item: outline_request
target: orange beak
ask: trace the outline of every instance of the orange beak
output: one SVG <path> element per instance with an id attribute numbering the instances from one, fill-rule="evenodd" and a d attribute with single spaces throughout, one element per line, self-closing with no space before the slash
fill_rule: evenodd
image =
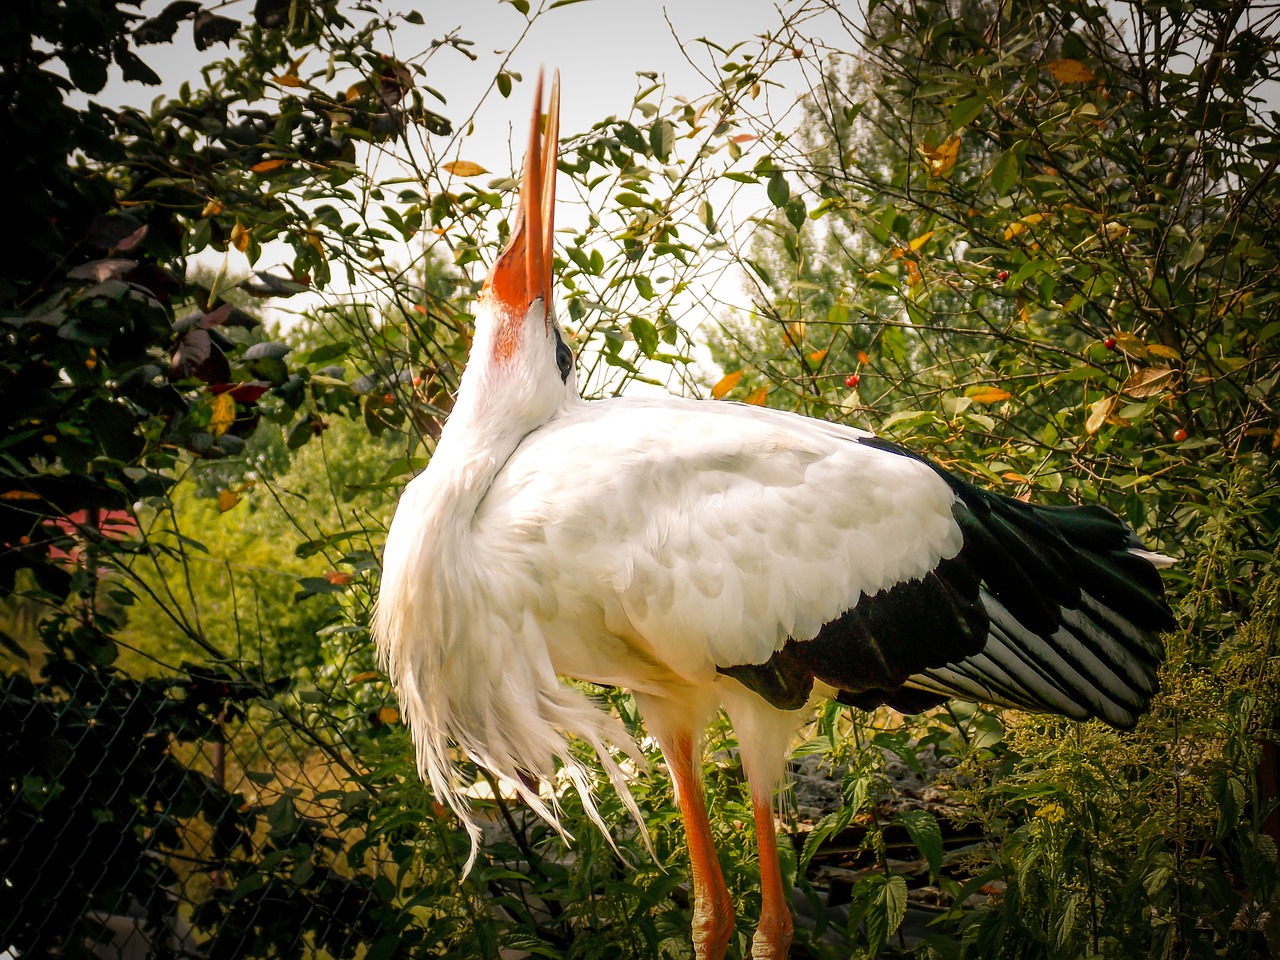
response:
<path id="1" fill-rule="evenodd" d="M 543 298 L 549 325 L 552 280 L 554 201 L 558 153 L 559 81 L 558 70 L 553 78 L 547 113 L 546 143 L 544 148 L 541 127 L 542 75 L 540 70 L 535 93 L 535 101 L 516 224 L 508 244 L 492 267 L 485 289 L 507 309 L 522 317 L 536 298 Z"/>

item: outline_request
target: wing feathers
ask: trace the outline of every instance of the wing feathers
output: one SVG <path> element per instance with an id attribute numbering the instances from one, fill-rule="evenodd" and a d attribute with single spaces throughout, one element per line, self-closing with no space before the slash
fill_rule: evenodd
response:
<path id="1" fill-rule="evenodd" d="M 919 702 L 919 696 L 900 696 L 902 689 L 1085 718 L 1098 717 L 1117 727 L 1132 726 L 1155 692 L 1161 652 L 1157 633 L 1174 625 L 1153 560 L 1125 525 L 1103 507 L 1046 507 L 1027 504 L 980 490 L 934 467 L 954 492 L 953 518 L 964 536 L 959 556 L 941 562 L 930 574 L 858 599 L 854 607 L 823 628 L 814 641 L 792 642 L 762 667 L 727 671 L 751 687 L 751 669 L 778 670 L 790 680 L 789 703 L 802 702 L 814 677 L 841 690 L 840 700 L 862 706 Z M 883 441 L 865 438 L 856 442 L 898 456 L 915 457 Z"/>

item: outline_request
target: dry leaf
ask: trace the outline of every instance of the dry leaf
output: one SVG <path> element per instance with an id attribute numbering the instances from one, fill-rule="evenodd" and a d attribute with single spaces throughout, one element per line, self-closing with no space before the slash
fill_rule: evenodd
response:
<path id="1" fill-rule="evenodd" d="M 400 715 L 398 710 L 392 707 L 386 706 L 379 709 L 377 716 L 378 720 L 381 724 L 388 725 L 396 723 L 399 719 Z"/>
<path id="2" fill-rule="evenodd" d="M 1048 66 L 1049 71 L 1055 80 L 1061 83 L 1086 83 L 1096 79 L 1095 75 L 1080 61 L 1072 59 L 1061 59 L 1051 62 Z"/>
<path id="3" fill-rule="evenodd" d="M 754 389 L 744 400 L 745 404 L 763 406 L 769 390 L 769 386 L 761 386 Z"/>
<path id="4" fill-rule="evenodd" d="M 290 161 L 280 158 L 273 158 L 267 160 L 261 161 L 250 168 L 252 172 L 259 173 L 270 172 L 286 165 Z"/>
<path id="5" fill-rule="evenodd" d="M 348 572 L 338 571 L 329 571 L 324 575 L 327 582 L 332 585 L 341 586 L 347 585 L 354 580 L 354 575 Z"/>
<path id="6" fill-rule="evenodd" d="M 718 382 L 713 387 L 711 391 L 712 398 L 717 400 L 721 399 L 729 393 L 738 383 L 743 378 L 744 370 L 737 370 L 727 374 Z"/>
<path id="7" fill-rule="evenodd" d="M 1136 370 L 1125 383 L 1122 389 L 1124 393 L 1136 398 L 1148 398 L 1162 393 L 1170 384 L 1174 375 L 1174 370 L 1167 366 L 1155 366 Z"/>
<path id="8" fill-rule="evenodd" d="M 295 75 L 281 75 L 270 78 L 273 82 L 281 86 L 295 88 L 304 86 L 304 83 Z"/>
<path id="9" fill-rule="evenodd" d="M 1107 396 L 1091 404 L 1085 427 L 1087 435 L 1093 435 L 1097 433 L 1108 419 L 1117 403 L 1119 398 L 1115 396 Z"/>
<path id="10" fill-rule="evenodd" d="M 919 148 L 925 159 L 931 177 L 939 178 L 948 174 L 954 166 L 958 157 L 960 139 L 959 135 L 953 135 L 945 140 L 942 144 L 935 148 L 928 145 Z"/>
<path id="11" fill-rule="evenodd" d="M 825 358 L 827 354 L 827 349 L 822 349 L 811 353 L 808 355 L 808 359 L 811 363 L 816 364 L 821 363 Z"/>
<path id="12" fill-rule="evenodd" d="M 219 512 L 225 513 L 235 506 L 240 500 L 239 495 L 234 491 L 229 489 L 219 490 L 217 501 Z"/>
<path id="13" fill-rule="evenodd" d="M 216 199 L 210 198 L 202 210 L 200 217 L 206 217 L 215 216 L 223 211 L 223 205 Z"/>
<path id="14" fill-rule="evenodd" d="M 211 402 L 212 414 L 209 425 L 209 432 L 216 436 L 221 436 L 233 425 L 235 418 L 235 401 L 229 393 L 222 393 L 213 397 Z"/>
<path id="15" fill-rule="evenodd" d="M 993 386 L 983 386 L 967 390 L 965 395 L 975 403 L 984 404 L 996 403 L 1011 399 L 1012 394 L 1006 390 Z"/>
<path id="16" fill-rule="evenodd" d="M 453 175 L 463 178 L 468 178 L 478 176 L 489 172 L 486 168 L 474 162 L 463 160 L 459 160 L 443 164 L 442 168 L 447 172 Z"/>
<path id="17" fill-rule="evenodd" d="M 238 220 L 232 229 L 230 237 L 232 244 L 238 251 L 243 252 L 248 249 L 250 242 L 250 231 L 242 226 Z"/>
<path id="18" fill-rule="evenodd" d="M 379 671 L 375 670 L 366 670 L 352 677 L 346 681 L 348 685 L 364 682 L 371 680 L 378 679 L 381 675 Z"/>
<path id="19" fill-rule="evenodd" d="M 41 499 L 39 495 L 30 491 L 18 489 L 13 489 L 0 494 L 0 500 L 12 501 L 21 500 L 37 500 Z"/>
<path id="20" fill-rule="evenodd" d="M 1181 360 L 1181 354 L 1174 348 L 1161 344 L 1147 344 L 1146 350 L 1152 355 L 1172 360 Z"/>

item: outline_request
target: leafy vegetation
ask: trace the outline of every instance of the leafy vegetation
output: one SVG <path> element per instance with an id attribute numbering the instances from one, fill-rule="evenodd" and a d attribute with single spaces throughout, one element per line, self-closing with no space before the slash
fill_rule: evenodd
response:
<path id="1" fill-rule="evenodd" d="M 81 953 L 110 916 L 132 915 L 161 950 L 223 956 L 496 956 L 501 948 L 557 957 L 688 956 L 688 901 L 679 884 L 682 835 L 668 782 L 642 777 L 637 788 L 659 863 L 611 797 L 603 803 L 620 856 L 565 794 L 571 850 L 477 773 L 476 799 L 496 824 L 478 869 L 460 881 L 466 839 L 418 780 L 408 739 L 367 641 L 382 536 L 400 485 L 427 461 L 464 364 L 478 279 L 509 229 L 511 179 L 459 158 L 459 135 L 476 117 L 427 83 L 451 69 L 481 69 L 456 31 L 392 58 L 422 15 L 327 1 L 257 2 L 250 13 L 177 1 L 145 21 L 121 5 L 24 0 L 0 11 L 0 113 L 15 184 L 10 232 L 24 241 L 0 266 L 0 578 L 4 586 L 0 864 L 0 944 L 27 956 Z M 839 798 L 782 855 L 819 915 L 797 938 L 810 956 L 1025 957 L 1263 956 L 1278 947 L 1275 776 L 1280 623 L 1276 222 L 1278 11 L 1264 4 L 917 3 L 790 3 L 769 37 L 686 43 L 714 82 L 694 95 L 643 74 L 633 104 L 563 143 L 562 182 L 587 213 L 558 234 L 561 310 L 592 396 L 644 379 L 703 392 L 703 341 L 717 364 L 705 392 L 870 426 L 1016 496 L 1110 505 L 1179 564 L 1168 580 L 1179 617 L 1158 702 L 1133 733 L 962 706 L 917 718 L 822 707 L 803 750 L 837 771 Z M 707 743 L 709 799 L 727 876 L 747 931 L 758 905 L 748 804 L 728 727 L 716 724 Z M 227 48 L 199 85 L 168 91 L 147 110 L 88 104 L 112 72 L 155 84 L 146 46 L 171 42 L 188 19 L 199 49 Z M 890 799 L 889 764 L 935 772 L 944 804 L 905 809 Z M 750 303 L 721 307 L 719 330 L 694 337 L 708 302 L 732 296 L 711 280 L 726 263 L 741 265 Z M 513 1 L 513 23 L 575 14 Z M 516 93 L 508 53 L 485 96 Z M 608 702 L 638 730 L 630 700 L 609 691 Z M 849 909 L 823 894 L 839 877 Z M 906 937 L 909 912 L 934 923 Z"/>

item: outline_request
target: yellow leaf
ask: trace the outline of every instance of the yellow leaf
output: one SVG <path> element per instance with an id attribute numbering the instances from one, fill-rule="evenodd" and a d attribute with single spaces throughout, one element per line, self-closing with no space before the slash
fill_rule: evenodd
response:
<path id="1" fill-rule="evenodd" d="M 1136 398 L 1148 398 L 1162 393 L 1170 384 L 1174 376 L 1174 370 L 1167 366 L 1154 366 L 1136 370 L 1125 383 L 1122 389 L 1124 393 Z"/>
<path id="2" fill-rule="evenodd" d="M 760 386 L 753 390 L 744 400 L 745 404 L 763 406 L 769 390 L 769 386 Z"/>
<path id="3" fill-rule="evenodd" d="M 209 425 L 209 432 L 216 436 L 221 436 L 233 425 L 235 418 L 235 402 L 230 393 L 222 393 L 213 397 L 211 402 L 212 408 L 212 414 Z"/>
<path id="4" fill-rule="evenodd" d="M 323 244 L 320 239 L 319 234 L 315 231 L 310 230 L 306 232 L 306 244 L 312 248 L 322 259 L 327 259 L 326 251 Z"/>
<path id="5" fill-rule="evenodd" d="M 370 82 L 366 80 L 362 80 L 351 87 L 346 91 L 345 100 L 349 102 L 358 99 L 373 90 Z"/>
<path id="6" fill-rule="evenodd" d="M 371 680 L 378 679 L 382 674 L 376 670 L 368 670 L 360 673 L 346 681 L 348 685 L 364 682 Z"/>
<path id="7" fill-rule="evenodd" d="M 1052 62 L 1048 65 L 1049 71 L 1055 80 L 1061 83 L 1082 83 L 1089 82 L 1095 79 L 1095 75 L 1080 61 L 1072 59 L 1060 59 Z"/>
<path id="8" fill-rule="evenodd" d="M 794 321 L 786 325 L 783 332 L 783 341 L 784 347 L 797 347 L 802 343 L 805 335 L 806 326 L 803 321 Z"/>
<path id="9" fill-rule="evenodd" d="M 231 232 L 230 238 L 233 245 L 238 251 L 243 252 L 248 249 L 250 242 L 250 231 L 242 226 L 237 219 L 237 221 Z"/>
<path id="10" fill-rule="evenodd" d="M 1118 401 L 1118 396 L 1107 396 L 1091 404 L 1089 414 L 1086 420 L 1085 428 L 1088 435 L 1093 435 L 1098 432 L 1111 415 Z"/>
<path id="11" fill-rule="evenodd" d="M 738 383 L 743 378 L 744 370 L 737 370 L 727 374 L 718 382 L 713 387 L 711 391 L 711 395 L 713 399 L 721 399 L 729 393 Z"/>
<path id="12" fill-rule="evenodd" d="M 981 386 L 967 390 L 965 395 L 975 403 L 984 404 L 998 403 L 1011 398 L 1012 394 L 1006 390 L 993 386 Z"/>
<path id="13" fill-rule="evenodd" d="M 12 489 L 0 494 L 0 500 L 12 501 L 21 500 L 37 500 L 41 499 L 39 495 L 30 491 L 18 489 Z"/>
<path id="14" fill-rule="evenodd" d="M 936 148 L 928 145 L 919 148 L 925 159 L 931 177 L 939 178 L 948 174 L 954 166 L 957 159 L 960 140 L 960 135 L 952 135 Z"/>
<path id="15" fill-rule="evenodd" d="M 225 513 L 235 506 L 240 500 L 239 495 L 232 490 L 225 489 L 219 491 L 217 499 L 218 507 L 219 511 Z"/>
<path id="16" fill-rule="evenodd" d="M 1117 332 L 1114 337 L 1117 347 L 1128 356 L 1139 359 L 1148 359 L 1148 350 L 1144 342 L 1135 335 L 1124 332 Z"/>
<path id="17" fill-rule="evenodd" d="M 1023 217 L 1018 221 L 1011 224 L 1006 229 L 1004 233 L 1004 239 L 1007 241 L 1027 231 L 1028 228 L 1037 224 L 1046 219 L 1047 214 L 1039 213 L 1033 213 Z"/>
<path id="18" fill-rule="evenodd" d="M 1109 221 L 1101 228 L 1099 232 L 1105 235 L 1106 239 L 1110 241 L 1114 241 L 1124 237 L 1130 232 L 1127 226 L 1117 221 Z"/>
<path id="19" fill-rule="evenodd" d="M 301 87 L 305 85 L 296 75 L 280 75 L 270 78 L 273 82 L 281 86 L 288 87 Z"/>
<path id="20" fill-rule="evenodd" d="M 1174 360 L 1181 360 L 1181 354 L 1174 348 L 1161 344 L 1153 344 L 1147 345 L 1146 349 L 1150 354 L 1167 359 Z"/>
<path id="21" fill-rule="evenodd" d="M 827 349 L 822 349 L 811 353 L 808 355 L 808 359 L 811 363 L 816 364 L 821 363 L 825 358 L 827 354 Z"/>
<path id="22" fill-rule="evenodd" d="M 462 160 L 459 160 L 443 164 L 442 168 L 449 173 L 462 178 L 468 178 L 478 176 L 489 172 L 486 168 L 474 162 Z"/>
<path id="23" fill-rule="evenodd" d="M 272 171 L 286 165 L 288 161 L 281 158 L 274 158 L 259 162 L 250 168 L 252 172 L 259 173 L 263 173 Z"/>
<path id="24" fill-rule="evenodd" d="M 910 250 L 914 252 L 919 251 L 923 246 L 931 238 L 935 231 L 931 230 L 910 241 L 909 246 Z"/>
<path id="25" fill-rule="evenodd" d="M 202 210 L 200 217 L 206 217 L 215 216 L 223 211 L 223 205 L 216 199 L 210 198 Z"/>
<path id="26" fill-rule="evenodd" d="M 1012 471 L 1001 474 L 1002 479 L 1010 482 L 1019 483 L 1029 483 L 1028 478 L 1021 474 Z"/>
<path id="27" fill-rule="evenodd" d="M 379 709 L 377 716 L 380 723 L 386 725 L 395 724 L 399 719 L 400 715 L 398 710 L 392 707 L 385 706 Z"/>

